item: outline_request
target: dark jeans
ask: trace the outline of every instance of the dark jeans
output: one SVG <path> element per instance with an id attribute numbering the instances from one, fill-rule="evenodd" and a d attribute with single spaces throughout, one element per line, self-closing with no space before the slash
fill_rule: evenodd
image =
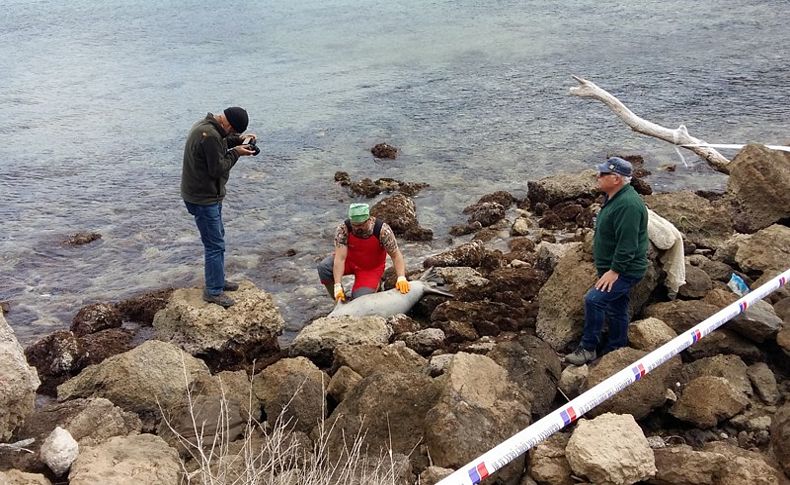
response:
<path id="1" fill-rule="evenodd" d="M 222 220 L 222 203 L 207 205 L 194 204 L 184 201 L 190 214 L 194 216 L 195 222 L 199 231 L 204 248 L 205 267 L 204 269 L 206 293 L 213 296 L 219 295 L 223 290 L 225 282 L 224 273 L 224 253 L 225 249 L 224 236 L 225 232 Z"/>
<path id="2" fill-rule="evenodd" d="M 630 296 L 630 290 L 642 279 L 620 275 L 612 286 L 611 291 L 607 292 L 598 290 L 594 287 L 589 290 L 585 296 L 585 321 L 581 346 L 588 350 L 596 350 L 604 322 L 604 320 L 608 321 L 609 333 L 608 340 L 603 353 L 628 345 L 627 332 L 629 323 L 628 308 Z"/>

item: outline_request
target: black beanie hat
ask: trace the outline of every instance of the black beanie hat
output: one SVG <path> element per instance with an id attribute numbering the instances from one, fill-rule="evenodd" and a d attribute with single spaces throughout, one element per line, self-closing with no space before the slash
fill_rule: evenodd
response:
<path id="1" fill-rule="evenodd" d="M 223 112 L 228 121 L 231 125 L 236 133 L 242 134 L 247 129 L 249 121 L 247 111 L 240 107 L 228 107 Z"/>

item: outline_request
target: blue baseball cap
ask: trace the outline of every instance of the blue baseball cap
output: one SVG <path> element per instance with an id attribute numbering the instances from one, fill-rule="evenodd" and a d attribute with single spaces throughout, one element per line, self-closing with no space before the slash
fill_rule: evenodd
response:
<path id="1" fill-rule="evenodd" d="M 598 172 L 603 174 L 608 173 L 615 173 L 627 177 L 631 177 L 633 173 L 633 167 L 631 163 L 619 157 L 611 157 L 605 162 L 597 166 Z"/>

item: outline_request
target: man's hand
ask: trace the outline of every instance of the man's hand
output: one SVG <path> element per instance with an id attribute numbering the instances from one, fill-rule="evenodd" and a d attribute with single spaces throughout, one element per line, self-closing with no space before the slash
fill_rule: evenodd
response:
<path id="1" fill-rule="evenodd" d="M 397 279 L 395 287 L 400 291 L 401 294 L 405 294 L 409 292 L 410 290 L 410 286 L 405 276 L 399 276 Z"/>
<path id="2" fill-rule="evenodd" d="M 342 285 L 343 284 L 337 283 L 335 284 L 334 285 L 334 297 L 336 301 L 344 302 L 347 300 L 346 299 Z"/>
<path id="3" fill-rule="evenodd" d="M 247 145 L 238 145 L 233 148 L 239 155 L 240 156 L 252 156 L 254 155 L 254 151 L 249 149 Z"/>
<path id="4" fill-rule="evenodd" d="M 603 274 L 595 284 L 595 288 L 601 291 L 610 292 L 614 283 L 616 282 L 619 277 L 618 273 L 612 270 L 608 270 L 607 272 Z"/>

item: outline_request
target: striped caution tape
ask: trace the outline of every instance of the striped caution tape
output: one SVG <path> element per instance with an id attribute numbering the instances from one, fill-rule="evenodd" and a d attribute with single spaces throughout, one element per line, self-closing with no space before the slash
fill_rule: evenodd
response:
<path id="1" fill-rule="evenodd" d="M 437 485 L 475 485 L 558 431 L 571 424 L 597 405 L 615 395 L 682 351 L 692 345 L 763 298 L 777 289 L 784 287 L 790 280 L 790 268 L 782 273 L 667 343 L 598 384 L 560 408 L 555 410 L 477 458 L 471 461 L 437 483 Z"/>

